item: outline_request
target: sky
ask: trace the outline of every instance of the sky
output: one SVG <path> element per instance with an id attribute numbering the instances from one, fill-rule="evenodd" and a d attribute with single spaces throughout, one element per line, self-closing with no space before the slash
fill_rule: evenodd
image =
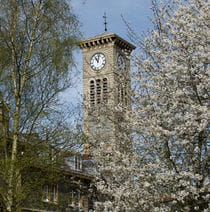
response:
<path id="1" fill-rule="evenodd" d="M 126 21 L 128 21 L 137 33 L 143 30 L 148 27 L 149 22 L 148 17 L 152 15 L 150 8 L 151 4 L 150 0 L 71 0 L 71 4 L 73 7 L 74 11 L 78 16 L 82 24 L 82 28 L 81 29 L 84 34 L 84 38 L 88 38 L 101 33 L 104 31 L 104 23 L 103 25 L 104 20 L 103 18 L 104 12 L 106 12 L 108 25 L 107 24 L 108 32 L 112 32 L 118 34 L 126 39 L 126 28 L 125 24 L 122 19 L 122 15 Z"/>
<path id="2" fill-rule="evenodd" d="M 124 23 L 123 18 L 126 20 L 137 34 L 141 35 L 141 33 L 149 28 L 150 24 L 149 17 L 153 16 L 150 7 L 151 9 L 151 4 L 150 0 L 71 0 L 71 5 L 75 14 L 77 15 L 81 24 L 81 30 L 84 39 L 103 33 L 105 28 L 103 23 L 105 22 L 103 18 L 105 11 L 107 18 L 107 31 L 118 35 L 126 40 L 130 41 L 127 32 L 126 24 Z M 74 104 L 81 103 L 82 99 L 82 52 L 78 50 L 74 55 L 77 65 L 76 71 L 78 74 L 76 82 L 74 88 L 67 91 L 64 96 L 69 101 L 73 101 Z"/>

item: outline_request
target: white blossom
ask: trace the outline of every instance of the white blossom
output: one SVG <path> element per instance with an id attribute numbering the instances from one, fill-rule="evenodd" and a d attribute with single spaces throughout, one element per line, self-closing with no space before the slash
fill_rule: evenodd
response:
<path id="1" fill-rule="evenodd" d="M 99 173 L 97 187 L 101 192 L 111 198 L 102 204 L 106 210 L 115 211 L 171 211 L 171 208 L 176 208 L 172 211 L 190 211 L 195 210 L 208 211 L 209 186 L 208 165 L 209 107 L 209 46 L 208 34 L 209 28 L 208 24 L 210 3 L 206 0 L 174 0 L 170 5 L 158 0 L 158 5 L 153 3 L 154 17 L 154 29 L 149 32 L 145 39 L 136 41 L 142 52 L 133 58 L 136 68 L 133 75 L 134 83 L 134 89 L 133 94 L 134 106 L 132 111 L 127 111 L 124 128 L 133 130 L 132 145 L 130 149 L 122 149 L 127 146 L 128 139 L 117 139 L 117 145 L 108 142 L 108 146 L 114 146 L 107 155 L 101 147 L 95 151 L 95 156 L 99 169 Z M 121 150 L 116 148 L 120 144 Z"/>

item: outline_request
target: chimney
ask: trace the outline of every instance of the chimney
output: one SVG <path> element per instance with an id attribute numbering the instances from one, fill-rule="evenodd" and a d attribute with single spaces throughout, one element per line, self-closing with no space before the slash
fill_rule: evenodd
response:
<path id="1" fill-rule="evenodd" d="M 87 143 L 84 144 L 84 149 L 83 158 L 86 159 L 90 159 L 91 155 L 90 152 L 90 145 Z"/>

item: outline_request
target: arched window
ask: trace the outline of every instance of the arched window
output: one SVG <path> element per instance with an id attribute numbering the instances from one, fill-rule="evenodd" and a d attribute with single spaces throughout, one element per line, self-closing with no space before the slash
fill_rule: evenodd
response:
<path id="1" fill-rule="evenodd" d="M 120 85 L 118 85 L 117 90 L 117 99 L 118 105 L 120 102 L 120 95 L 121 97 L 120 92 Z"/>
<path id="2" fill-rule="evenodd" d="M 91 80 L 90 83 L 90 105 L 93 106 L 95 105 L 95 85 L 94 80 Z"/>
<path id="3" fill-rule="evenodd" d="M 124 98 L 125 106 L 129 105 L 128 104 L 128 98 L 127 93 L 127 89 L 125 89 L 125 96 Z"/>
<path id="4" fill-rule="evenodd" d="M 90 106 L 95 106 L 93 105 L 101 104 L 101 102 L 107 103 L 108 101 L 108 82 L 107 78 L 103 78 L 103 80 L 99 79 L 93 80 L 90 81 Z"/>
<path id="5" fill-rule="evenodd" d="M 98 79 L 96 81 L 96 103 L 99 104 L 101 103 L 101 81 L 102 80 Z"/>
<path id="6" fill-rule="evenodd" d="M 125 87 L 121 86 L 121 103 L 124 103 L 124 88 Z"/>
<path id="7" fill-rule="evenodd" d="M 108 99 L 108 85 L 107 78 L 104 78 L 103 81 L 103 102 L 106 103 L 107 103 Z"/>
<path id="8" fill-rule="evenodd" d="M 128 92 L 129 91 L 128 87 L 129 89 L 128 84 L 129 83 L 125 82 L 125 86 L 124 95 L 124 100 L 125 106 L 128 106 L 129 105 L 129 101 Z"/>
<path id="9" fill-rule="evenodd" d="M 120 104 L 124 103 L 124 89 L 122 85 L 120 85 L 122 84 L 118 85 L 118 103 L 122 103 Z"/>
<path id="10" fill-rule="evenodd" d="M 127 87 L 127 83 L 123 83 L 125 84 L 119 84 L 118 87 L 118 93 L 117 95 L 118 103 L 123 104 L 125 106 L 129 105 L 128 104 L 128 98 Z"/>

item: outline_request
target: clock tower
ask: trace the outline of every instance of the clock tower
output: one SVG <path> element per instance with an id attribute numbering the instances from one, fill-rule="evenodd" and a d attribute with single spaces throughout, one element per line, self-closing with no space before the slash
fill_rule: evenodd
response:
<path id="1" fill-rule="evenodd" d="M 135 49 L 135 46 L 113 33 L 105 32 L 89 39 L 83 40 L 79 44 L 83 54 L 83 94 L 84 116 L 84 132 L 92 145 L 91 141 L 102 142 L 115 142 L 121 135 L 119 124 L 123 121 L 125 112 L 131 108 L 130 91 L 130 57 L 131 51 Z"/>

